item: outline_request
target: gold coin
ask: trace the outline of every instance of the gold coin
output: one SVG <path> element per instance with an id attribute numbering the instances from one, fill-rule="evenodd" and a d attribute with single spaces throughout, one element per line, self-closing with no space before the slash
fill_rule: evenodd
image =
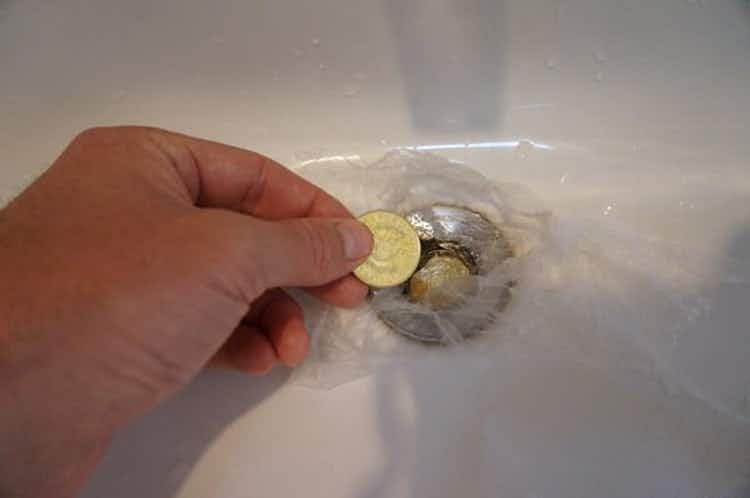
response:
<path id="1" fill-rule="evenodd" d="M 436 309 L 449 308 L 460 304 L 471 292 L 473 282 L 470 278 L 470 270 L 458 257 L 447 255 L 436 255 L 429 259 L 425 265 L 411 277 L 409 288 L 409 295 L 411 299 Z"/>
<path id="2" fill-rule="evenodd" d="M 366 261 L 353 271 L 355 276 L 370 287 L 381 288 L 395 286 L 406 282 L 416 269 L 420 259 L 421 249 L 419 237 L 413 227 L 403 218 L 397 214 L 386 211 L 379 210 L 366 213 L 358 219 L 372 231 L 374 243 L 373 251 Z"/>

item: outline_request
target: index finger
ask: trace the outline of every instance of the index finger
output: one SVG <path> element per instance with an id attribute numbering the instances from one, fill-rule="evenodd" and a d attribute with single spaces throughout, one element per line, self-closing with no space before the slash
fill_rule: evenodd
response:
<path id="1" fill-rule="evenodd" d="M 228 209 L 271 220 L 301 217 L 352 217 L 351 213 L 337 200 L 326 192 L 267 157 L 252 151 L 162 130 L 152 130 L 152 137 L 170 157 L 196 205 Z"/>
<path id="2" fill-rule="evenodd" d="M 274 161 L 258 153 L 218 143 L 163 130 L 151 129 L 151 138 L 168 156 L 178 172 L 195 205 L 228 209 L 271 220 L 300 217 L 328 217 L 343 218 L 352 216 L 342 203 L 318 187 L 295 174 Z M 331 304 L 351 307 L 362 301 L 367 292 L 367 287 L 353 277 L 349 276 L 319 287 L 307 289 L 310 293 Z"/>

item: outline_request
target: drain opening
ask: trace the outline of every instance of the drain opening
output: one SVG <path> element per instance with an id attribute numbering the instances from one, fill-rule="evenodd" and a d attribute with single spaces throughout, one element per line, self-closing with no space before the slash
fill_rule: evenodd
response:
<path id="1" fill-rule="evenodd" d="M 405 218 L 417 231 L 422 245 L 420 263 L 408 281 L 401 286 L 373 291 L 370 301 L 380 319 L 396 332 L 412 339 L 424 342 L 445 344 L 462 341 L 479 333 L 491 325 L 510 302 L 514 281 L 509 279 L 496 282 L 488 277 L 492 270 L 514 256 L 511 244 L 498 227 L 479 213 L 466 208 L 444 205 L 433 205 L 407 213 Z"/>

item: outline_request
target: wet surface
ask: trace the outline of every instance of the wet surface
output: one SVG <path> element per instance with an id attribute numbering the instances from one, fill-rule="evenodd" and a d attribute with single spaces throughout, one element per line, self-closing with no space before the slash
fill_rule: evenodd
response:
<path id="1" fill-rule="evenodd" d="M 476 169 L 493 181 L 528 186 L 543 202 L 555 246 L 513 240 L 513 248 L 544 247 L 501 319 L 507 333 L 483 355 L 490 335 L 447 348 L 430 348 L 398 336 L 368 314 L 368 333 L 334 334 L 317 357 L 337 366 L 313 362 L 292 373 L 291 383 L 314 385 L 312 390 L 289 384 L 282 372 L 261 381 L 214 371 L 121 432 L 83 497 L 235 498 L 287 496 L 581 498 L 650 496 L 690 498 L 750 496 L 750 372 L 748 368 L 750 184 L 747 174 L 750 54 L 750 8 L 747 0 L 624 2 L 614 0 L 461 2 L 446 1 L 318 2 L 170 1 L 0 0 L 0 58 L 3 72 L 0 99 L 0 202 L 6 201 L 43 170 L 78 131 L 93 125 L 139 123 L 164 127 L 260 151 L 287 165 L 340 162 L 357 167 L 401 147 L 433 152 Z M 360 314 L 327 315 L 320 330 L 359 330 Z M 505 194 L 522 212 L 539 213 L 539 203 L 510 189 Z M 368 190 L 336 190 L 357 213 Z M 459 176 L 440 197 L 449 199 L 464 188 Z M 385 189 L 377 192 L 380 205 L 392 199 Z M 403 206 L 402 213 L 429 204 Z"/>

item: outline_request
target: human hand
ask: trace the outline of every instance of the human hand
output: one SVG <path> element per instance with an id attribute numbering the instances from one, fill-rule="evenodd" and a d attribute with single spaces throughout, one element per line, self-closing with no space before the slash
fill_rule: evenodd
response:
<path id="1" fill-rule="evenodd" d="M 302 287 L 333 305 L 356 306 L 365 296 L 368 289 L 349 274 L 369 253 L 373 243 L 368 229 L 356 221 L 339 201 L 265 157 L 251 152 L 156 129 L 128 127 L 89 130 L 75 139 L 50 169 L 0 213 L 0 371 L 0 496 L 68 496 L 80 486 L 115 430 L 193 378 L 206 364 L 223 365 L 254 373 L 265 373 L 278 361 L 291 367 L 302 361 L 309 344 L 301 309 L 281 288 Z"/>

